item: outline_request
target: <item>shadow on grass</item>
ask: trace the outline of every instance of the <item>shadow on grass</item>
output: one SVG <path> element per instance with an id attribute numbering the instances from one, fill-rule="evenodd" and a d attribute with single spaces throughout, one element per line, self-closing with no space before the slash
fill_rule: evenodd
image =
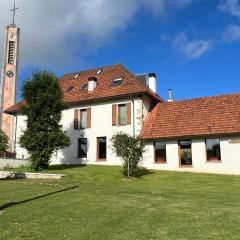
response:
<path id="1" fill-rule="evenodd" d="M 77 168 L 84 167 L 88 166 L 85 164 L 81 164 L 77 165 L 53 165 L 49 166 L 47 170 L 61 170 L 72 169 Z"/>
<path id="2" fill-rule="evenodd" d="M 7 203 L 3 205 L 0 206 L 0 211 L 4 211 L 3 210 L 13 206 L 29 202 L 35 200 L 46 197 L 52 195 L 63 192 L 78 188 L 80 186 L 72 186 L 74 187 L 67 188 L 60 190 L 56 191 L 46 194 L 42 195 L 32 198 L 17 202 L 13 202 Z"/>
<path id="3" fill-rule="evenodd" d="M 135 177 L 139 178 L 147 175 L 154 174 L 154 172 L 148 169 L 144 168 L 138 168 L 137 172 L 135 173 Z"/>

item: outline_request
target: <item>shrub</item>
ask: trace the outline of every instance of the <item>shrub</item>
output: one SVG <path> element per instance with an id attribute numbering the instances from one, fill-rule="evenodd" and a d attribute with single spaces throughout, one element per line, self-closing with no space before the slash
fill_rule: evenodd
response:
<path id="1" fill-rule="evenodd" d="M 126 133 L 120 132 L 115 134 L 114 134 L 111 139 L 112 144 L 112 148 L 115 154 L 122 160 L 123 166 L 123 172 L 124 176 L 128 178 L 132 177 L 137 176 L 138 164 L 141 161 L 145 146 L 143 142 L 140 138 L 133 137 Z"/>
<path id="2" fill-rule="evenodd" d="M 3 155 L 4 151 L 5 153 L 8 147 L 9 139 L 7 135 L 1 130 L 0 131 L 0 155 Z"/>

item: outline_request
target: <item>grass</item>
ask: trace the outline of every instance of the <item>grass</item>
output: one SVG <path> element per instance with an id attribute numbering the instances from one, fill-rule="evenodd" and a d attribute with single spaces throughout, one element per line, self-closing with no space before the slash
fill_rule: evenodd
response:
<path id="1" fill-rule="evenodd" d="M 140 178 L 133 180 L 124 180 L 121 175 L 121 168 L 104 166 L 53 167 L 49 172 L 68 174 L 64 179 L 52 181 L 26 180 L 0 181 L 0 239 L 8 240 L 23 239 L 49 239 L 53 240 L 70 239 L 128 240 L 165 239 L 219 239 L 239 239 L 240 233 L 240 177 L 219 175 L 166 172 L 144 172 Z"/>

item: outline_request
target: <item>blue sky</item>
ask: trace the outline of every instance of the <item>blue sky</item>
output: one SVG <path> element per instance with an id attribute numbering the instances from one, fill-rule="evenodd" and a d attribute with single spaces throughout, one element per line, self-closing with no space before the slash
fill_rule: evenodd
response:
<path id="1" fill-rule="evenodd" d="M 240 0 L 174 0 L 170 3 L 164 0 L 129 0 L 129 2 L 108 0 L 76 0 L 85 12 L 74 15 L 72 8 L 54 9 L 59 7 L 56 0 L 51 0 L 52 4 L 47 11 L 44 7 L 45 0 L 34 14 L 41 14 L 41 8 L 47 19 L 36 16 L 35 25 L 29 23 L 28 13 L 32 16 L 32 10 L 36 8 L 19 0 L 17 2 L 21 9 L 17 15 L 16 19 L 21 28 L 22 40 L 19 77 L 19 90 L 23 80 L 30 76 L 34 69 L 47 69 L 53 71 L 58 77 L 65 73 L 118 63 L 122 63 L 134 73 L 156 72 L 158 80 L 158 94 L 166 99 L 168 88 L 173 88 L 174 99 L 180 99 L 239 92 L 240 84 L 240 4 Z M 8 24 L 9 14 L 6 10 L 1 21 L 2 26 Z M 0 8 L 0 15 L 3 8 L 10 9 L 6 1 Z M 33 41 L 40 34 L 42 39 Z M 61 18 L 66 12 L 65 21 Z M 63 14 L 58 14 L 55 10 L 59 10 Z"/>

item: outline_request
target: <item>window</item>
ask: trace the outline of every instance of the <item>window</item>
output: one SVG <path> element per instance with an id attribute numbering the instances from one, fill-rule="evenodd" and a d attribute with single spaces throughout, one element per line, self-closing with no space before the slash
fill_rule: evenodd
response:
<path id="1" fill-rule="evenodd" d="M 219 138 L 215 138 L 213 139 L 207 139 L 205 140 L 206 144 L 207 157 L 207 161 L 221 161 L 221 155 L 220 144 L 220 140 Z"/>
<path id="2" fill-rule="evenodd" d="M 78 78 L 80 74 L 77 74 L 73 77 L 74 79 Z"/>
<path id="3" fill-rule="evenodd" d="M 155 153 L 155 162 L 158 163 L 165 163 L 166 161 L 166 142 L 159 141 L 154 143 Z"/>
<path id="4" fill-rule="evenodd" d="M 113 104 L 112 107 L 112 126 L 119 126 L 130 125 L 132 120 L 131 109 L 131 102 L 124 104 Z"/>
<path id="5" fill-rule="evenodd" d="M 87 110 L 85 109 L 81 109 L 80 112 L 80 129 L 86 129 L 87 127 Z"/>
<path id="6" fill-rule="evenodd" d="M 100 75 L 102 73 L 103 69 L 99 69 L 96 73 L 96 75 Z"/>
<path id="7" fill-rule="evenodd" d="M 68 93 L 72 91 L 74 87 L 73 86 L 69 86 L 66 91 L 66 93 Z"/>
<path id="8" fill-rule="evenodd" d="M 97 140 L 97 160 L 106 160 L 107 143 L 107 138 L 105 137 L 98 137 Z"/>
<path id="9" fill-rule="evenodd" d="M 118 78 L 116 79 L 111 82 L 111 86 L 117 86 L 121 85 L 121 84 L 123 80 L 122 76 L 121 78 Z"/>
<path id="10" fill-rule="evenodd" d="M 75 109 L 74 112 L 74 120 L 73 125 L 75 130 L 90 128 L 91 128 L 91 108 L 86 108 L 88 109 Z"/>
<path id="11" fill-rule="evenodd" d="M 14 41 L 10 41 L 9 43 L 9 47 L 8 60 L 8 64 L 9 64 L 13 65 L 14 63 L 14 56 L 15 46 L 15 42 Z"/>
<path id="12" fill-rule="evenodd" d="M 192 155 L 191 140 L 182 140 L 180 141 L 179 142 L 179 149 L 180 153 L 179 151 L 180 159 L 180 166 L 191 166 L 192 164 Z"/>
<path id="13" fill-rule="evenodd" d="M 87 88 L 88 84 L 83 84 L 80 86 L 80 90 L 85 90 Z"/>
<path id="14" fill-rule="evenodd" d="M 127 123 L 127 117 L 126 108 L 126 104 L 121 104 L 119 105 L 118 106 L 118 114 L 119 120 L 118 118 L 119 125 L 126 125 Z"/>
<path id="15" fill-rule="evenodd" d="M 87 156 L 87 139 L 85 138 L 82 138 L 78 139 L 78 157 L 81 158 L 86 158 Z"/>

